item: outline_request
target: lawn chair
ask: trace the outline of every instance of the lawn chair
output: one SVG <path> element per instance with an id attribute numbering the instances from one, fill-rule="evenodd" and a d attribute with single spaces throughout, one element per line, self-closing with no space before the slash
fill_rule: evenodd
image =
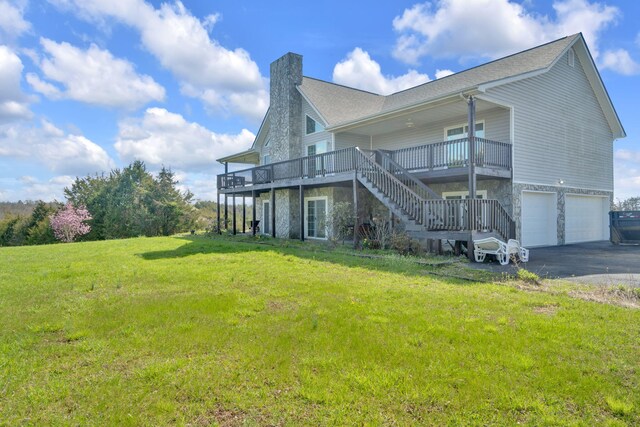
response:
<path id="1" fill-rule="evenodd" d="M 486 238 L 474 241 L 474 253 L 475 261 L 480 263 L 484 261 L 487 255 L 495 255 L 496 258 L 501 265 L 507 265 L 509 261 L 507 244 L 498 239 L 493 237 Z"/>
<path id="2" fill-rule="evenodd" d="M 513 239 L 509 239 L 507 243 L 508 252 L 509 258 L 513 257 L 517 257 L 521 262 L 528 262 L 529 258 L 529 250 L 521 246 L 519 241 Z"/>

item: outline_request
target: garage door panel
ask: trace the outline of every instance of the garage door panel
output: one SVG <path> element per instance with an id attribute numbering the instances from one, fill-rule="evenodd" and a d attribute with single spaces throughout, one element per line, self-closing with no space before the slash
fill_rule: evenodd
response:
<path id="1" fill-rule="evenodd" d="M 565 201 L 565 243 L 574 243 L 604 240 L 609 239 L 608 220 L 608 207 L 609 199 L 606 197 L 578 195 L 567 195 Z"/>
<path id="2" fill-rule="evenodd" d="M 557 245 L 557 197 L 556 193 L 527 192 L 522 192 L 521 236 L 522 245 L 531 247 L 538 246 L 546 246 Z"/>

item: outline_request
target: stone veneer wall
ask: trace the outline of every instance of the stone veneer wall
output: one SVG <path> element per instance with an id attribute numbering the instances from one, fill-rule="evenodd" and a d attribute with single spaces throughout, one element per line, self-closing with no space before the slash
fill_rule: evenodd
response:
<path id="1" fill-rule="evenodd" d="M 572 194 L 601 196 L 605 196 L 609 198 L 609 204 L 613 204 L 613 192 L 596 190 L 589 190 L 574 188 L 563 186 L 553 186 L 529 184 L 513 183 L 513 216 L 516 221 L 516 235 L 519 240 L 521 237 L 522 191 L 556 192 L 557 198 L 557 243 L 561 245 L 565 244 L 565 200 L 567 193 Z"/>
<path id="2" fill-rule="evenodd" d="M 302 98 L 296 86 L 302 83 L 302 56 L 292 53 L 288 53 L 270 64 L 270 154 L 272 163 L 302 157 Z M 299 204 L 298 191 L 284 189 L 276 191 L 276 236 L 283 238 L 295 238 L 300 236 L 299 217 Z M 268 193 L 261 196 L 261 200 L 271 197 Z M 261 212 L 259 218 L 263 218 Z M 260 213 L 262 206 L 260 202 Z"/>
<path id="3" fill-rule="evenodd" d="M 270 112 L 269 117 L 270 121 L 271 161 L 276 162 L 301 157 L 302 153 L 302 98 L 296 86 L 302 84 L 302 56 L 292 53 L 287 54 L 270 64 Z"/>

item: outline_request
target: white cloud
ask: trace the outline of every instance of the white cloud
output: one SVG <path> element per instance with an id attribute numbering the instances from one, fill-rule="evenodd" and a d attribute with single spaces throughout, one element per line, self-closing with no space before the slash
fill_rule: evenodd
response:
<path id="1" fill-rule="evenodd" d="M 59 43 L 43 38 L 40 43 L 47 55 L 39 63 L 40 69 L 46 78 L 63 86 L 64 90 L 32 73 L 27 74 L 27 80 L 35 90 L 50 98 L 66 98 L 97 105 L 133 109 L 152 101 L 160 101 L 164 99 L 165 93 L 164 88 L 153 80 L 150 76 L 137 74 L 132 64 L 126 60 L 115 58 L 109 51 L 100 49 L 95 45 L 91 45 L 88 49 L 84 50 L 65 42 Z"/>
<path id="2" fill-rule="evenodd" d="M 105 150 L 82 135 L 68 134 L 47 121 L 43 121 L 40 126 L 6 125 L 0 128 L 0 157 L 27 160 L 34 160 L 45 166 L 49 170 L 56 173 L 66 175 L 87 175 L 112 169 L 115 165 Z"/>
<path id="3" fill-rule="evenodd" d="M 235 135 L 215 133 L 196 123 L 186 121 L 183 116 L 173 113 L 161 108 L 148 108 L 142 118 L 124 120 L 119 126 L 119 133 L 115 147 L 123 161 L 127 162 L 137 159 L 142 160 L 152 166 L 164 165 L 173 169 L 193 171 L 203 171 L 211 168 L 217 158 L 248 149 L 256 136 L 244 128 L 240 133 Z"/>
<path id="4" fill-rule="evenodd" d="M 6 0 L 0 0 L 0 41 L 3 41 L 3 35 L 9 38 L 14 38 L 19 36 L 26 32 L 31 28 L 31 24 L 23 19 L 23 9 L 21 6 Z"/>
<path id="5" fill-rule="evenodd" d="M 346 58 L 334 66 L 333 77 L 333 81 L 340 84 L 365 90 L 384 95 L 390 94 L 396 92 L 430 81 L 429 77 L 425 74 L 421 74 L 414 70 L 409 70 L 406 74 L 397 77 L 387 76 L 383 75 L 379 64 L 374 60 L 370 56 L 367 52 L 358 47 L 348 54 Z"/>
<path id="6" fill-rule="evenodd" d="M 640 151 L 625 149 L 617 149 L 614 154 L 615 160 L 614 174 L 615 188 L 615 198 L 623 200 L 627 198 L 640 196 Z"/>
<path id="7" fill-rule="evenodd" d="M 442 70 L 438 69 L 437 69 L 435 73 L 436 80 L 437 79 L 438 79 L 446 77 L 450 75 L 454 74 L 454 71 L 447 69 Z"/>
<path id="8" fill-rule="evenodd" d="M 171 71 L 181 82 L 182 90 L 185 95 L 201 99 L 212 110 L 240 114 L 244 114 L 255 120 L 259 119 L 264 115 L 268 101 L 265 79 L 261 76 L 258 66 L 244 49 L 227 49 L 216 40 L 210 37 L 209 32 L 220 18 L 219 15 L 210 15 L 201 21 L 187 10 L 180 1 L 170 4 L 164 3 L 157 9 L 143 0 L 52 0 L 55 4 L 73 11 L 83 17 L 89 17 L 94 20 L 115 19 L 132 27 L 139 31 L 143 46 L 158 59 L 162 66 Z"/>
<path id="9" fill-rule="evenodd" d="M 640 151 L 634 151 L 626 149 L 619 149 L 615 151 L 615 160 L 634 162 L 638 163 L 640 167 Z"/>
<path id="10" fill-rule="evenodd" d="M 601 68 L 607 68 L 624 75 L 634 75 L 640 73 L 640 65 L 632 59 L 628 51 L 622 49 L 610 50 L 604 52 L 601 59 Z"/>
<path id="11" fill-rule="evenodd" d="M 11 49 L 6 46 L 0 45 L 0 124 L 19 119 L 30 118 L 32 114 L 28 106 L 28 99 L 26 95 L 22 93 L 20 87 L 23 65 L 20 59 Z"/>
<path id="12" fill-rule="evenodd" d="M 65 200 L 64 193 L 64 188 L 71 186 L 75 179 L 74 177 L 66 175 L 61 176 L 56 176 L 45 181 L 42 181 L 34 177 L 28 176 L 23 176 L 18 178 L 19 186 L 19 190 L 15 192 L 19 195 L 19 199 L 26 200 L 61 201 Z"/>
<path id="13" fill-rule="evenodd" d="M 620 13 L 619 8 L 595 2 L 591 3 L 586 0 L 573 0 L 555 1 L 553 5 L 555 17 L 536 14 L 527 10 L 525 5 L 507 0 L 490 0 L 478 1 L 456 0 L 441 0 L 431 3 L 415 4 L 393 20 L 393 27 L 399 34 L 393 56 L 407 63 L 416 64 L 422 56 L 472 58 L 495 58 L 503 56 L 574 33 L 582 32 L 595 58 L 599 56 L 598 45 L 598 37 L 604 29 L 615 23 Z"/>

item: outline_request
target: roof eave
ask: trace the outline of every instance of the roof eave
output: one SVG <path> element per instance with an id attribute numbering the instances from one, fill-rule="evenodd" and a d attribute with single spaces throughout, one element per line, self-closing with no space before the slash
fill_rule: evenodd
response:
<path id="1" fill-rule="evenodd" d="M 250 164 L 259 164 L 259 154 L 257 150 L 253 148 L 249 148 L 251 149 L 247 150 L 217 159 L 216 161 L 222 164 L 227 163 Z"/>
<path id="2" fill-rule="evenodd" d="M 340 123 L 326 129 L 327 131 L 332 132 L 346 131 L 347 130 L 376 122 L 385 120 L 424 109 L 428 108 L 434 104 L 445 102 L 453 98 L 463 96 L 476 95 L 482 92 L 477 85 L 464 89 L 455 91 L 438 97 L 408 105 L 392 110 L 372 114 L 352 121 Z"/>

